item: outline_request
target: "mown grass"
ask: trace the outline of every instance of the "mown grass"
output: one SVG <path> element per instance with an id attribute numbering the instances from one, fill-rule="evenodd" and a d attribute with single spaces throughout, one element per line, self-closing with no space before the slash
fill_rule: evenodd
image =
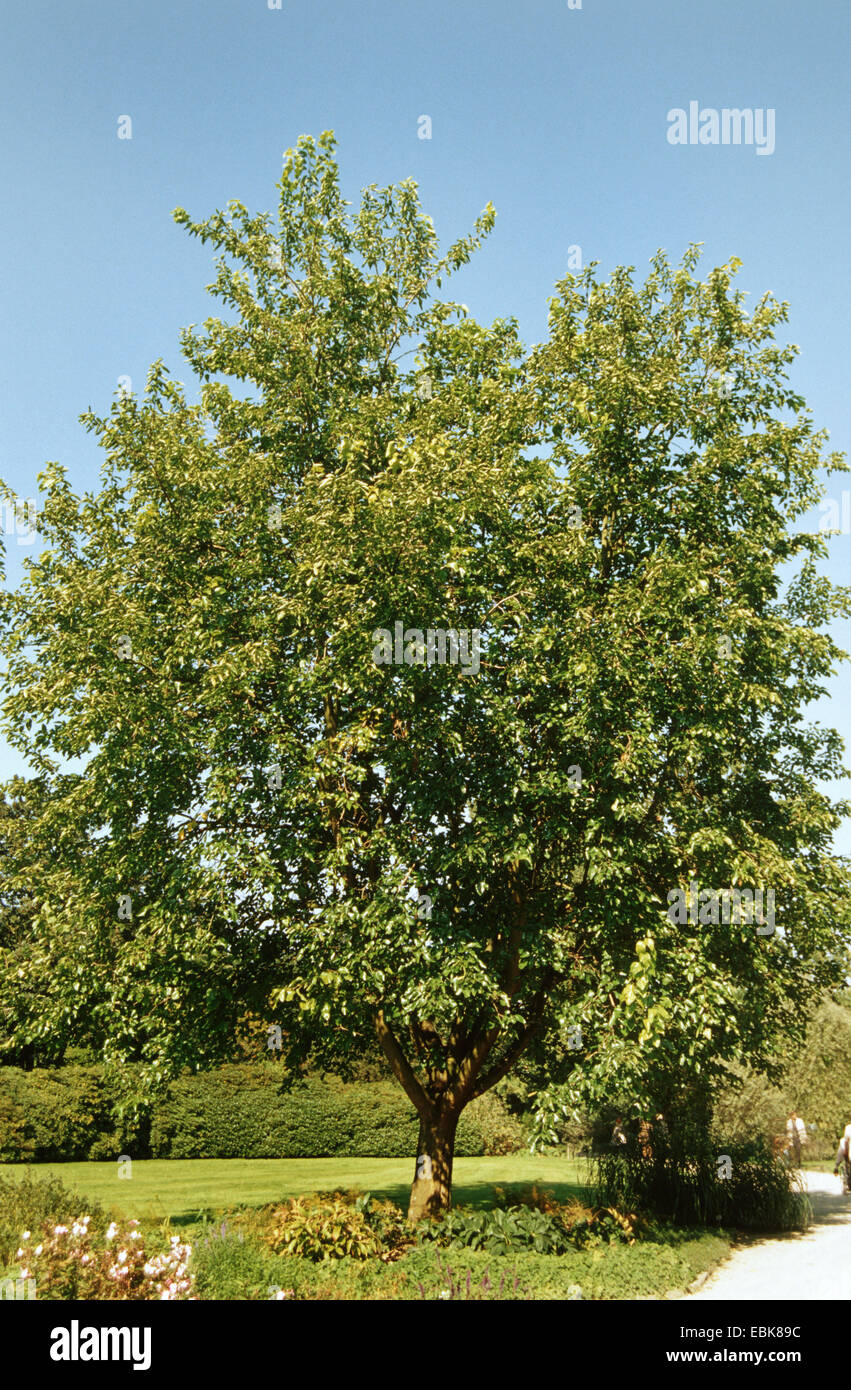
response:
<path id="1" fill-rule="evenodd" d="M 339 1188 L 359 1188 L 407 1207 L 413 1164 L 411 1159 L 329 1158 L 325 1159 L 133 1160 L 131 1178 L 118 1179 L 116 1163 L 75 1162 L 27 1165 L 34 1175 L 49 1174 L 110 1210 L 112 1214 L 152 1221 L 168 1219 L 174 1227 L 193 1224 L 202 1213 L 214 1214 L 239 1207 L 257 1207 L 297 1195 Z M 586 1193 L 587 1169 L 578 1161 L 558 1156 L 516 1154 L 500 1157 L 455 1159 L 453 1195 L 455 1203 L 478 1206 L 492 1203 L 494 1185 L 507 1186 L 536 1182 L 553 1190 L 561 1201 Z M 0 1165 L 1 1177 L 23 1175 L 25 1165 Z"/>

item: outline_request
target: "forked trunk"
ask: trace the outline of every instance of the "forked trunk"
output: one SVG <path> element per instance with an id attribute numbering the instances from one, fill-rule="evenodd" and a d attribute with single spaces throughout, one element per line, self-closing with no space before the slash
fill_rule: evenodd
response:
<path id="1" fill-rule="evenodd" d="M 459 1113 L 443 1111 L 427 1121 L 420 1118 L 418 1145 L 414 1179 L 412 1184 L 408 1216 L 413 1222 L 437 1214 L 449 1208 L 451 1204 L 452 1170 L 455 1139 Z"/>

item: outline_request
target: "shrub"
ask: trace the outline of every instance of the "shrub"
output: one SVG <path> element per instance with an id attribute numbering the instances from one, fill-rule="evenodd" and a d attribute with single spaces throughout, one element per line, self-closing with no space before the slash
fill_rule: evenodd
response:
<path id="1" fill-rule="evenodd" d="M 108 1219 L 100 1206 L 92 1203 L 69 1189 L 57 1178 L 50 1176 L 35 1176 L 28 1168 L 22 1177 L 0 1177 L 0 1266 L 9 1265 L 21 1243 L 23 1230 L 41 1230 L 45 1223 L 69 1225 L 82 1209 L 91 1214 L 90 1227 L 93 1232 L 106 1229 Z"/>
<path id="2" fill-rule="evenodd" d="M 330 1075 L 302 1077 L 289 1088 L 276 1065 L 256 1064 L 231 1064 L 208 1073 L 182 1077 L 172 1083 L 167 1099 L 155 1106 L 151 1126 L 151 1156 L 181 1158 L 212 1157 L 272 1158 L 277 1157 L 400 1157 L 415 1153 L 419 1125 L 413 1110 L 395 1082 L 346 1083 Z M 498 1119 L 504 1108 L 495 1097 L 494 1104 L 483 1108 L 475 1101 L 459 1125 L 456 1148 L 457 1156 L 481 1156 L 492 1142 L 504 1153 L 514 1123 L 508 1116 L 504 1127 Z"/>
<path id="3" fill-rule="evenodd" d="M 227 1064 L 213 1071 L 178 1077 L 147 1117 L 117 1119 L 115 1099 L 98 1066 L 75 1066 L 27 1072 L 11 1067 L 0 1068 L 0 1161 L 107 1160 L 126 1152 L 140 1158 L 396 1157 L 414 1155 L 419 1127 L 414 1111 L 396 1083 L 390 1080 L 348 1083 L 329 1075 L 304 1077 L 293 1082 L 276 1063 Z M 508 1152 L 522 1143 L 522 1129 L 497 1096 L 488 1094 L 473 1102 L 460 1121 L 455 1152 L 461 1157 Z"/>
<path id="4" fill-rule="evenodd" d="M 524 1147 L 525 1133 L 522 1123 L 509 1111 L 505 1101 L 493 1089 L 472 1101 L 462 1114 L 459 1132 L 463 1148 L 456 1147 L 456 1153 L 466 1157 L 477 1135 L 481 1143 L 480 1153 L 488 1155 L 503 1155 L 519 1151 Z"/>
<path id="5" fill-rule="evenodd" d="M 568 1229 L 572 1243 L 579 1248 L 588 1248 L 619 1243 L 633 1245 L 638 1237 L 649 1233 L 648 1223 L 634 1212 L 622 1212 L 613 1206 L 580 1215 L 569 1221 Z"/>
<path id="6" fill-rule="evenodd" d="M 116 1119 L 113 1098 L 104 1081 L 102 1070 L 99 1066 L 67 1066 L 59 1068 L 25 1071 L 11 1067 L 0 1067 L 0 1162 L 40 1162 L 85 1160 L 91 1158 L 113 1158 L 124 1152 L 140 1153 L 144 1146 L 142 1123 Z"/>
<path id="7" fill-rule="evenodd" d="M 522 1251 L 533 1251 L 539 1254 L 562 1255 L 573 1249 L 616 1243 L 632 1244 L 638 1236 L 649 1234 L 649 1225 L 633 1212 L 621 1212 L 614 1207 L 592 1210 L 576 1199 L 560 1205 L 552 1193 L 539 1189 L 534 1185 L 509 1206 L 500 1206 L 488 1211 L 457 1208 L 418 1229 L 420 1242 L 434 1241 L 442 1247 L 464 1247 L 503 1256 Z"/>
<path id="8" fill-rule="evenodd" d="M 361 1207 L 346 1202 L 342 1197 L 326 1198 L 313 1197 L 295 1197 L 273 1210 L 266 1237 L 269 1247 L 277 1254 L 293 1255 L 312 1260 L 339 1259 L 347 1256 L 354 1259 L 367 1259 L 382 1253 L 383 1247 L 380 1235 L 367 1219 Z"/>
<path id="9" fill-rule="evenodd" d="M 211 1228 L 195 1244 L 190 1265 L 198 1297 L 202 1299 L 219 1300 L 273 1301 L 292 1296 L 294 1290 L 281 1288 L 276 1261 L 273 1256 L 256 1245 L 240 1231 L 229 1229 L 225 1221 Z"/>
<path id="10" fill-rule="evenodd" d="M 35 1280 L 37 1300 L 182 1300 L 194 1298 L 193 1281 L 187 1267 L 191 1250 L 176 1237 L 172 1237 L 169 1251 L 150 1256 L 145 1251 L 145 1240 L 135 1220 L 128 1221 L 122 1230 L 114 1221 L 103 1234 L 92 1229 L 91 1215 L 86 1214 L 69 1224 L 44 1222 L 37 1237 L 26 1231 L 16 1255 L 20 1262 L 20 1278 Z"/>

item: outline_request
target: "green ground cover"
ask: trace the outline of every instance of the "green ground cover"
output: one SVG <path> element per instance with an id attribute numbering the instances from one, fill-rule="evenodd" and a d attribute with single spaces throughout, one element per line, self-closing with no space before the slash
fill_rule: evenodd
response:
<path id="1" fill-rule="evenodd" d="M 697 1275 L 715 1265 L 729 1253 L 730 1243 L 722 1234 L 683 1231 L 664 1242 L 636 1242 L 634 1246 L 615 1245 L 556 1256 L 521 1252 L 511 1257 L 495 1257 L 479 1251 L 415 1249 L 394 1265 L 371 1261 L 340 1261 L 324 1266 L 291 1257 L 278 1257 L 274 1283 L 293 1290 L 296 1298 L 318 1300 L 408 1300 L 453 1298 L 479 1300 L 494 1296 L 503 1276 L 506 1282 L 501 1297 L 538 1300 L 566 1300 L 577 1286 L 585 1300 L 658 1298 L 673 1290 L 684 1291 Z M 491 1288 L 481 1288 L 486 1277 Z"/>

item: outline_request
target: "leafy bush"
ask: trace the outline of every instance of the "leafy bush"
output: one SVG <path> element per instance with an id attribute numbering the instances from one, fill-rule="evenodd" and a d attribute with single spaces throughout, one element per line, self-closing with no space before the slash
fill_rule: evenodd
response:
<path id="1" fill-rule="evenodd" d="M 570 1246 L 568 1233 L 558 1218 L 531 1207 L 517 1207 L 506 1210 L 498 1208 L 488 1211 L 457 1209 L 448 1211 L 443 1217 L 423 1226 L 419 1233 L 421 1241 L 434 1241 L 443 1247 L 465 1247 L 503 1256 L 522 1250 L 534 1250 L 542 1254 L 563 1254 Z"/>
<path id="2" fill-rule="evenodd" d="M 456 1154 L 466 1157 L 477 1135 L 481 1143 L 481 1153 L 487 1155 L 503 1155 L 519 1151 L 525 1146 L 525 1129 L 519 1119 L 509 1111 L 505 1102 L 496 1091 L 491 1090 L 472 1101 L 462 1114 L 459 1130 L 462 1144 L 460 1149 L 456 1142 Z"/>
<path id="3" fill-rule="evenodd" d="M 580 1215 L 569 1223 L 570 1240 L 579 1248 L 589 1248 L 617 1243 L 634 1244 L 637 1238 L 649 1232 L 648 1223 L 634 1212 L 623 1212 L 614 1207 L 596 1209 L 590 1213 Z"/>
<path id="4" fill-rule="evenodd" d="M 114 1102 L 99 1066 L 66 1066 L 61 1068 L 26 1071 L 11 1067 L 0 1067 L 0 1162 L 41 1162 L 115 1158 L 126 1152 L 140 1155 L 145 1143 L 143 1122 L 129 1119 L 117 1120 L 114 1109 Z"/>
<path id="5" fill-rule="evenodd" d="M 617 1242 L 632 1244 L 639 1234 L 647 1234 L 648 1226 L 633 1212 L 621 1212 L 614 1208 L 592 1210 L 575 1200 L 566 1204 L 558 1204 L 553 1193 L 533 1187 L 512 1205 L 483 1211 L 457 1208 L 420 1228 L 417 1234 L 422 1242 L 434 1241 L 442 1247 L 464 1247 L 504 1256 L 525 1250 L 552 1255 L 562 1255 L 575 1248 L 584 1248 Z"/>
<path id="6" fill-rule="evenodd" d="M 324 1198 L 313 1196 L 292 1198 L 274 1210 L 266 1237 L 268 1245 L 275 1253 L 298 1256 L 312 1260 L 339 1259 L 347 1256 L 356 1259 L 366 1259 L 383 1253 L 383 1243 L 377 1230 L 368 1221 L 361 1206 L 348 1203 L 342 1197 Z"/>
<path id="7" fill-rule="evenodd" d="M 187 1267 L 191 1250 L 175 1236 L 167 1252 L 149 1256 L 145 1249 L 145 1240 L 135 1220 L 129 1221 L 123 1229 L 113 1222 L 103 1234 L 92 1229 L 91 1216 L 86 1214 L 69 1224 L 45 1222 L 38 1236 L 25 1231 L 15 1257 L 20 1260 L 20 1278 L 35 1280 L 37 1300 L 182 1300 L 194 1298 L 193 1281 Z"/>
<path id="8" fill-rule="evenodd" d="M 171 1085 L 168 1098 L 154 1108 L 151 1127 L 151 1157 L 195 1158 L 200 1157 L 397 1157 L 415 1153 L 419 1124 L 412 1108 L 394 1081 L 349 1084 L 329 1075 L 304 1077 L 286 1089 L 279 1068 L 266 1064 L 231 1064 L 210 1072 L 180 1078 Z M 476 1101 L 459 1124 L 455 1154 L 474 1157 L 490 1151 L 488 1143 L 500 1145 L 498 1152 L 505 1152 L 510 1133 L 521 1132 L 495 1097 L 493 1104 L 483 1109 Z M 499 1114 L 505 1114 L 505 1125 L 499 1124 Z M 486 1129 L 479 1129 L 479 1115 Z"/>
<path id="9" fill-rule="evenodd" d="M 22 1177 L 0 1177 L 0 1267 L 9 1265 L 21 1243 L 22 1232 L 26 1230 L 40 1230 L 47 1223 L 53 1226 L 60 1224 L 69 1225 L 82 1209 L 89 1213 L 91 1231 L 105 1230 L 108 1218 L 99 1205 L 90 1202 L 69 1189 L 57 1178 L 50 1176 L 35 1176 L 28 1168 Z"/>

